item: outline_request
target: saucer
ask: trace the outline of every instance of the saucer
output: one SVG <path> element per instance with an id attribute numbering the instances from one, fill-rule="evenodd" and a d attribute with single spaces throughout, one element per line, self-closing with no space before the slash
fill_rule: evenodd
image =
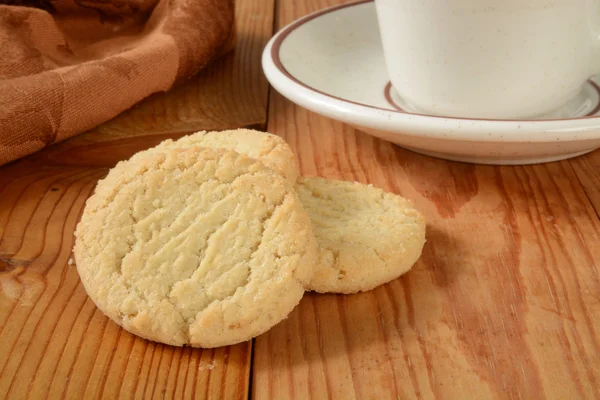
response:
<path id="1" fill-rule="evenodd" d="M 524 120 L 502 120 L 458 118 L 424 114 L 412 109 L 395 91 L 389 82 L 379 35 L 374 3 L 370 1 L 360 1 L 323 10 L 304 17 L 285 27 L 270 40 L 263 53 L 262 61 L 264 72 L 273 87 L 291 101 L 314 112 L 352 125 L 374 136 L 390 141 L 413 151 L 432 156 L 451 160 L 485 164 L 528 164 L 555 161 L 581 155 L 600 147 L 600 99 L 599 76 L 588 81 L 576 97 L 559 109 L 540 117 Z"/>

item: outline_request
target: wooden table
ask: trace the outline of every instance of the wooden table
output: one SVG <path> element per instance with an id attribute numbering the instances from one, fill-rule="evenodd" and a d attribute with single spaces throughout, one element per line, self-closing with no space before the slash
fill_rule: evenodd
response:
<path id="1" fill-rule="evenodd" d="M 260 68 L 260 52 L 273 32 L 301 15 L 340 2 L 335 0 L 237 0 L 239 44 L 235 52 L 169 93 L 156 95 L 95 130 L 0 168 L 0 398 L 222 398 L 289 399 L 293 398 L 452 399 L 512 398 L 599 399 L 600 393 L 600 150 L 573 160 L 527 167 L 476 166 L 439 160 L 411 153 L 340 123 L 300 109 L 269 88 Z M 167 138 L 202 129 L 220 129 L 244 126 L 266 130 L 283 136 L 295 150 L 303 174 L 367 182 L 412 199 L 428 218 L 428 240 L 422 257 L 410 274 L 368 293 L 347 296 L 307 294 L 288 319 L 253 341 L 215 350 L 176 348 L 139 339 L 110 322 L 87 298 L 74 267 L 69 265 L 74 229 L 83 206 L 97 181 L 118 161 Z"/>

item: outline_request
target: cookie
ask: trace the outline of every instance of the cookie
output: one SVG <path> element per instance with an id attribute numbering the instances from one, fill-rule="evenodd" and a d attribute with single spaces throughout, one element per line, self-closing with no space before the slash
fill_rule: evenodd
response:
<path id="1" fill-rule="evenodd" d="M 310 217 L 317 242 L 320 248 L 319 260 L 308 289 L 323 293 L 354 293 L 369 290 L 395 279 L 410 269 L 420 256 L 425 240 L 425 221 L 423 217 L 408 200 L 369 185 L 318 178 L 302 178 L 298 180 L 296 187 L 299 198 Z"/>
<path id="2" fill-rule="evenodd" d="M 291 185 L 295 184 L 298 176 L 297 166 L 294 155 L 290 147 L 281 137 L 268 133 L 246 129 L 209 132 L 203 131 L 188 135 L 174 141 L 171 139 L 164 141 L 153 149 L 159 150 L 169 148 L 182 148 L 194 146 L 229 149 L 261 161 L 267 166 L 284 176 Z"/>
<path id="3" fill-rule="evenodd" d="M 185 149 L 168 149 L 140 155 L 120 164 L 101 181 L 88 201 L 76 230 L 75 257 L 77 269 L 87 293 L 101 311 L 128 331 L 151 340 L 179 346 L 213 347 L 238 343 L 259 335 L 286 317 L 301 299 L 316 260 L 317 250 L 309 219 L 295 192 L 281 175 L 259 161 L 231 150 L 192 147 Z"/>

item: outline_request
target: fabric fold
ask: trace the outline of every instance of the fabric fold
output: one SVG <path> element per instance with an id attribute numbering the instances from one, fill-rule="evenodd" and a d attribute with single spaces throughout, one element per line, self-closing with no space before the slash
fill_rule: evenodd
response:
<path id="1" fill-rule="evenodd" d="M 0 47 L 3 51 L 0 61 L 0 161 L 1 165 L 92 128 L 110 119 L 155 92 L 164 91 L 199 72 L 203 67 L 225 52 L 232 44 L 234 0 L 39 0 L 30 2 L 18 1 L 38 8 L 19 5 L 0 5 Z"/>

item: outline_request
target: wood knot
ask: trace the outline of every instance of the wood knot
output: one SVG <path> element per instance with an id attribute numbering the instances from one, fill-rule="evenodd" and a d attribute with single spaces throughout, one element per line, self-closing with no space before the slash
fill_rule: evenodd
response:
<path id="1" fill-rule="evenodd" d="M 24 260 L 18 260 L 4 257 L 0 257 L 0 275 L 18 274 L 28 265 L 30 264 L 30 261 Z"/>

